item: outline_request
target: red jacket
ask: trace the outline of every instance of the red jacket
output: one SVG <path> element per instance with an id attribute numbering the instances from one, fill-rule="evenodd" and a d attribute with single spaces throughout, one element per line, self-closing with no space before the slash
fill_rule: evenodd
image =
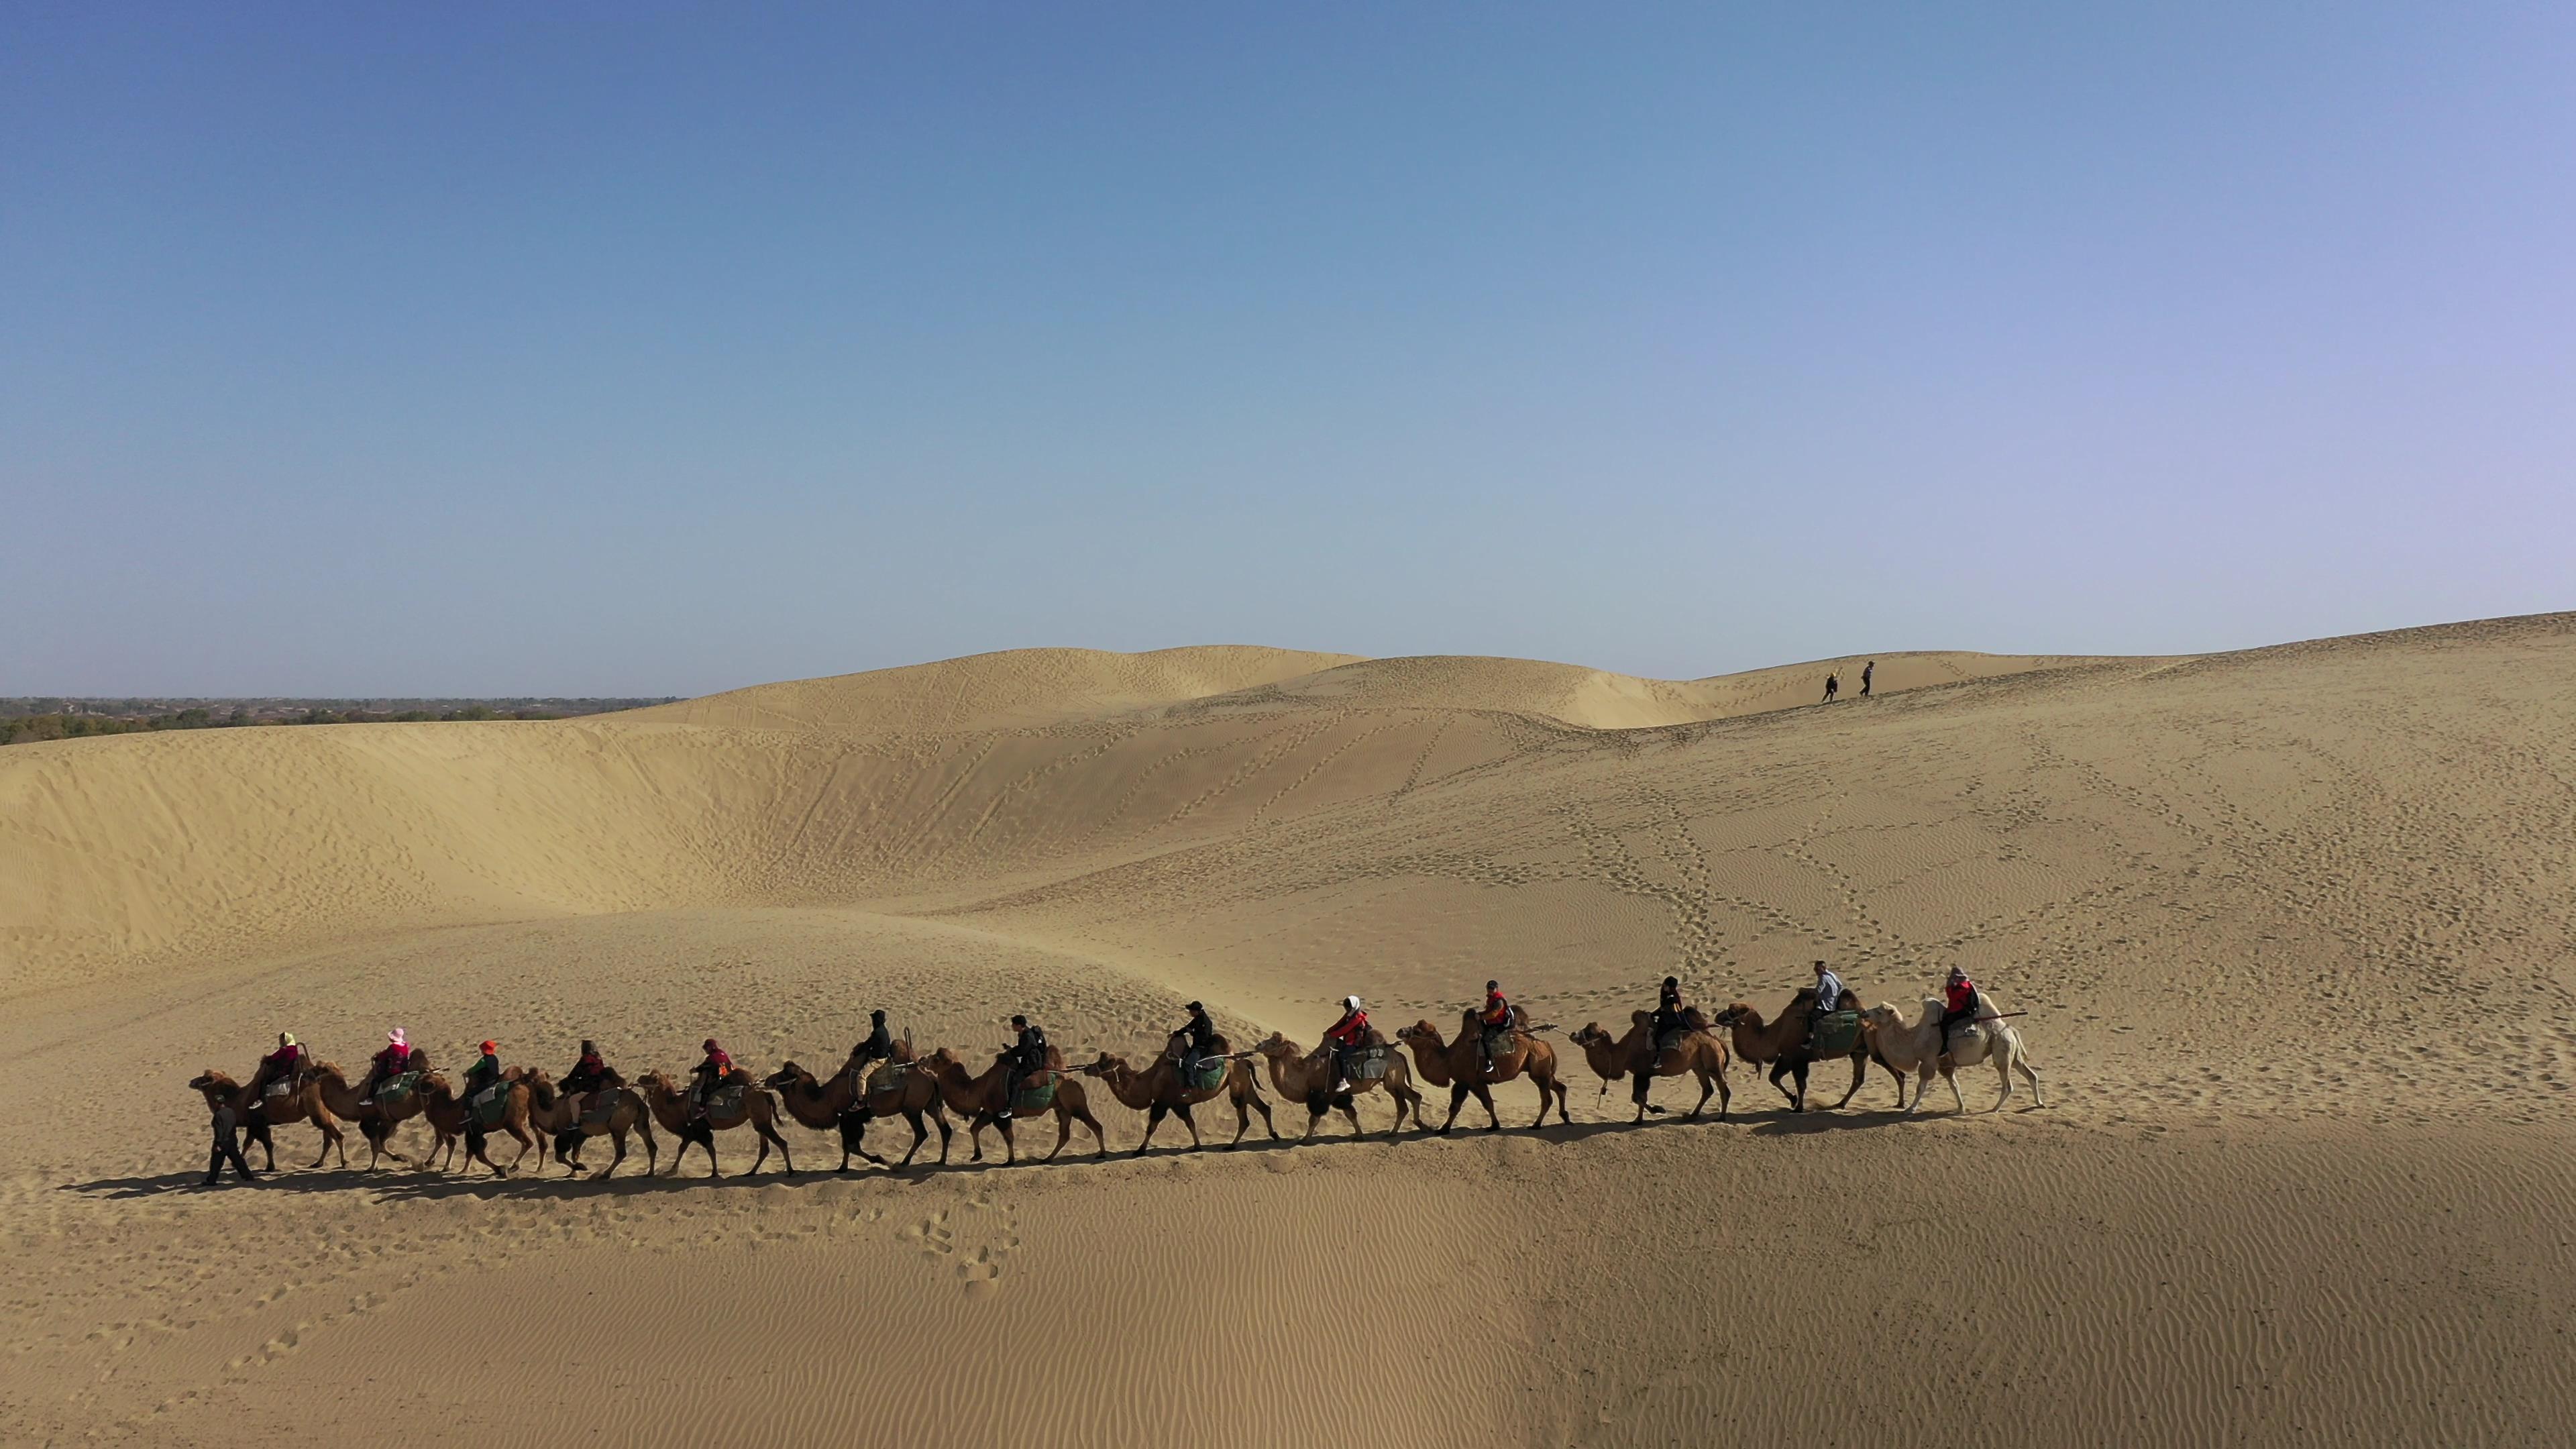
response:
<path id="1" fill-rule="evenodd" d="M 1973 982 L 1965 979 L 1947 986 L 1945 1004 L 1947 1010 L 1954 1013 L 1967 1011 L 1976 998 L 1976 989 Z"/>
<path id="2" fill-rule="evenodd" d="M 1497 991 L 1488 993 L 1482 1019 L 1487 1026 L 1500 1026 L 1508 1020 L 1510 1008 L 1503 994 Z"/>
<path id="3" fill-rule="evenodd" d="M 721 1080 L 730 1075 L 734 1069 L 729 1055 L 720 1050 L 708 1054 L 697 1070 L 715 1080 Z"/>
<path id="4" fill-rule="evenodd" d="M 407 1046 L 389 1046 L 375 1055 L 374 1061 L 383 1076 L 399 1075 L 407 1070 L 412 1052 Z"/>
<path id="5" fill-rule="evenodd" d="M 1356 1046 L 1364 1041 L 1369 1029 L 1368 1017 L 1364 1011 L 1346 1013 L 1326 1034 L 1327 1039 L 1348 1046 Z"/>

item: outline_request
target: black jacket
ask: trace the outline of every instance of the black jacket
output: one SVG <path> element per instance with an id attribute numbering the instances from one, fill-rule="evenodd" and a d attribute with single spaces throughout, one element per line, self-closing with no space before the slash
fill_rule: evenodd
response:
<path id="1" fill-rule="evenodd" d="M 1031 1072 L 1044 1068 L 1047 1058 L 1047 1041 L 1042 1029 L 1034 1025 L 1021 1029 L 1013 1052 L 1015 1065 L 1023 1072 Z"/>
<path id="2" fill-rule="evenodd" d="M 859 1063 L 890 1059 L 892 1042 L 890 1033 L 883 1025 L 875 1027 L 869 1036 L 855 1048 L 852 1054 L 852 1061 Z"/>

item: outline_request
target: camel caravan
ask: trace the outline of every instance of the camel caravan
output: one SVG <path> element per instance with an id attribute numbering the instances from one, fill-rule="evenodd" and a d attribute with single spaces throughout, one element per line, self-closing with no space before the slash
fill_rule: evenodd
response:
<path id="1" fill-rule="evenodd" d="M 984 1133 L 998 1137 L 1004 1164 L 1017 1162 L 1017 1127 L 1051 1117 L 1058 1133 L 1044 1159 L 1053 1160 L 1085 1128 L 1095 1157 L 1109 1154 L 1106 1132 L 1088 1108 L 1087 1082 L 1147 1119 L 1133 1155 L 1143 1156 L 1168 1118 L 1204 1147 L 1194 1110 L 1222 1100 L 1237 1120 L 1228 1148 L 1241 1145 L 1257 1112 L 1270 1141 L 1282 1140 L 1262 1086 L 1306 1107 L 1305 1142 L 1336 1112 L 1362 1137 L 1358 1099 L 1383 1091 L 1395 1110 L 1388 1132 L 1450 1133 L 1469 1101 L 1500 1131 L 1496 1089 L 1524 1079 L 1538 1092 L 1533 1129 L 1572 1122 L 1552 1024 L 1528 1022 L 1490 981 L 1484 1006 L 1461 1011 L 1454 1037 L 1424 1019 L 1384 1036 L 1355 995 L 1312 1050 L 1277 1034 L 1236 1052 L 1199 1004 L 1142 1067 L 1110 1051 L 1076 1067 L 1024 1015 L 1011 1018 L 1017 1037 L 979 1073 L 948 1047 L 920 1055 L 874 1011 L 871 1034 L 825 1077 L 791 1060 L 764 1077 L 737 1066 L 714 1039 L 684 1079 L 654 1069 L 627 1080 L 587 1040 L 560 1082 L 534 1067 L 502 1066 L 491 1041 L 454 1084 L 396 1027 L 357 1083 L 286 1034 L 245 1082 L 211 1068 L 190 1082 L 216 1121 L 215 1173 L 228 1158 L 248 1178 L 244 1140 L 276 1171 L 275 1128 L 311 1122 L 322 1139 L 311 1168 L 349 1165 L 346 1127 L 356 1126 L 371 1171 L 385 1160 L 451 1171 L 459 1158 L 507 1178 L 528 1162 L 582 1176 L 593 1139 L 607 1137 L 612 1155 L 598 1175 L 611 1178 L 639 1140 L 648 1174 L 677 1172 L 692 1145 L 705 1153 L 709 1177 L 719 1177 L 718 1136 L 748 1127 L 759 1172 L 774 1148 L 787 1175 L 796 1172 L 781 1120 L 839 1138 L 841 1173 L 857 1161 L 908 1170 L 936 1130 L 941 1166 L 950 1163 L 955 1121 L 965 1124 L 971 1163 L 984 1161 Z M 2012 1019 L 1958 969 L 1911 1019 L 1894 1004 L 1866 1005 L 1819 961 L 1814 985 L 1799 989 L 1775 1020 L 1738 1000 L 1710 1014 L 1684 1002 L 1677 978 L 1665 977 L 1657 1007 L 1634 1012 L 1622 1030 L 1591 1022 L 1565 1035 L 1606 1093 L 1626 1081 L 1636 1124 L 1667 1110 L 1650 1100 L 1656 1079 L 1690 1076 L 1699 1089 L 1687 1117 L 1730 1111 L 1729 1065 L 1737 1059 L 1763 1069 L 1791 1113 L 1807 1111 L 1810 1070 L 1836 1060 L 1850 1062 L 1850 1085 L 1828 1111 L 1848 1105 L 1876 1062 L 1893 1079 L 1901 1112 L 1917 1112 L 1937 1072 L 1964 1114 L 1957 1070 L 1992 1063 L 2003 1108 L 2020 1079 L 2043 1106 L 2040 1079 Z M 869 1124 L 898 1119 L 911 1131 L 910 1145 L 892 1164 L 865 1145 Z M 395 1129 L 416 1116 L 428 1124 L 433 1142 L 418 1160 L 394 1150 Z M 1417 1084 L 1450 1094 L 1443 1123 L 1430 1127 Z M 495 1136 L 516 1144 L 506 1164 L 488 1151 Z"/>

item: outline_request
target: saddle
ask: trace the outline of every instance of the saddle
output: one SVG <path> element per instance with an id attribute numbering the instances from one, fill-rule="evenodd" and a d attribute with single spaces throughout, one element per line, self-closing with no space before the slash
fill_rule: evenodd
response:
<path id="1" fill-rule="evenodd" d="M 1034 1074 L 1022 1083 L 1011 1101 L 1011 1109 L 1015 1115 L 1035 1112 L 1051 1106 L 1056 1098 L 1058 1074 L 1051 1070 Z"/>
<path id="2" fill-rule="evenodd" d="M 281 1077 L 268 1082 L 263 1089 L 263 1100 L 276 1100 L 288 1097 L 294 1089 L 293 1079 Z"/>
<path id="3" fill-rule="evenodd" d="M 1219 1086 L 1225 1078 L 1230 1063 L 1219 1055 L 1201 1060 L 1187 1073 L 1183 1074 L 1184 1085 L 1187 1090 L 1198 1091 L 1209 1091 Z"/>
<path id="4" fill-rule="evenodd" d="M 1343 1076 L 1354 1084 L 1383 1080 L 1387 1073 L 1392 1052 L 1381 1035 L 1372 1030 L 1368 1040 L 1360 1046 L 1344 1051 L 1340 1065 Z"/>
<path id="5" fill-rule="evenodd" d="M 468 1102 L 471 1118 L 477 1125 L 486 1127 L 498 1125 L 506 1113 L 509 1081 L 496 1082 L 473 1095 Z"/>
<path id="6" fill-rule="evenodd" d="M 1823 1058 L 1845 1055 L 1849 1053 L 1858 1037 L 1860 1028 L 1860 1012 L 1855 1009 L 1844 1009 L 1811 1018 L 1809 1048 L 1813 1056 Z"/>
<path id="7" fill-rule="evenodd" d="M 378 1084 L 373 1093 L 374 1100 L 380 1104 L 398 1101 L 409 1096 L 418 1089 L 424 1072 L 407 1072 L 389 1077 Z"/>
<path id="8" fill-rule="evenodd" d="M 1694 1028 L 1686 1027 L 1672 1028 L 1656 1036 L 1654 1044 L 1655 1055 L 1659 1058 L 1664 1055 L 1678 1050 L 1686 1039 L 1693 1034 Z"/>
<path id="9" fill-rule="evenodd" d="M 619 1101 L 619 1091 L 614 1085 L 594 1089 L 590 1094 L 590 1106 L 578 1115 L 577 1121 L 585 1124 L 606 1122 L 614 1115 Z"/>
<path id="10" fill-rule="evenodd" d="M 863 1099 L 889 1095 L 901 1092 L 907 1084 L 909 1074 L 918 1063 L 910 1061 L 890 1061 L 880 1062 L 865 1081 L 860 1094 Z"/>
<path id="11" fill-rule="evenodd" d="M 729 1078 L 706 1093 L 701 1100 L 702 1111 L 709 1116 L 730 1116 L 741 1114 L 748 1088 L 745 1082 L 737 1079 L 741 1074 L 737 1073 L 735 1078 Z"/>

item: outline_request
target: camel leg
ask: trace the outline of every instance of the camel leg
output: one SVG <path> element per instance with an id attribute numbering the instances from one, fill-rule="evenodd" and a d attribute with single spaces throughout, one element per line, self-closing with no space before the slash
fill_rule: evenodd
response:
<path id="1" fill-rule="evenodd" d="M 1087 1106 L 1075 1109 L 1074 1117 L 1088 1127 L 1095 1137 L 1095 1157 L 1105 1157 L 1108 1151 L 1104 1129 L 1098 1120 L 1088 1111 Z"/>
<path id="2" fill-rule="evenodd" d="M 1452 1128 L 1468 1096 L 1471 1089 L 1463 1080 L 1453 1081 L 1451 1088 L 1452 1096 L 1448 1117 L 1442 1128 L 1438 1130 L 1440 1135 L 1447 1135 Z"/>
<path id="3" fill-rule="evenodd" d="M 1196 1127 L 1190 1104 L 1184 1102 L 1177 1105 L 1174 1110 L 1184 1125 L 1189 1129 L 1194 1150 L 1201 1150 L 1204 1144 Z"/>
<path id="4" fill-rule="evenodd" d="M 753 1126 L 764 1141 L 764 1160 L 766 1147 L 775 1146 L 782 1160 L 782 1174 L 791 1177 L 795 1175 L 790 1147 L 784 1137 L 777 1132 L 773 1124 L 755 1120 Z M 758 1170 L 757 1163 L 754 1170 Z"/>
<path id="5" fill-rule="evenodd" d="M 2014 1069 L 2020 1072 L 2028 1082 L 2033 1093 L 2036 1105 L 2045 1106 L 2039 1076 L 2022 1053 L 2016 1052 L 2013 1061 Z"/>
<path id="6" fill-rule="evenodd" d="M 1854 1055 L 1851 1059 L 1853 1067 L 1853 1078 L 1849 1088 L 1842 1099 L 1838 1100 L 1832 1110 L 1840 1110 L 1855 1096 L 1865 1083 L 1869 1061 L 1868 1056 L 1863 1053 Z"/>
<path id="7" fill-rule="evenodd" d="M 1133 1155 L 1140 1157 L 1145 1155 L 1150 1146 L 1151 1139 L 1166 1114 L 1166 1107 L 1158 1101 L 1149 1106 L 1148 1121 L 1138 1148 Z"/>
<path id="8" fill-rule="evenodd" d="M 1299 1139 L 1301 1143 L 1311 1140 L 1321 1121 L 1330 1109 L 1330 1098 L 1319 1092 L 1308 1097 L 1307 1104 L 1310 1114 L 1309 1123 L 1303 1136 Z"/>
<path id="9" fill-rule="evenodd" d="M 1473 1085 L 1473 1092 L 1480 1105 L 1487 1111 L 1489 1118 L 1488 1131 L 1500 1131 L 1499 1118 L 1494 1106 L 1489 1087 L 1480 1082 Z"/>
<path id="10" fill-rule="evenodd" d="M 1695 1074 L 1701 1090 L 1701 1095 L 1687 1116 L 1696 1119 L 1705 1108 L 1705 1103 L 1714 1092 L 1714 1087 L 1708 1073 L 1704 1070 L 1697 1070 Z"/>
<path id="11" fill-rule="evenodd" d="M 545 1162 L 545 1150 L 540 1140 L 532 1140 L 524 1128 L 516 1124 L 505 1124 L 509 1132 L 519 1143 L 520 1149 L 509 1169 L 501 1175 L 506 1176 L 514 1175 L 520 1164 L 533 1146 L 538 1153 L 540 1171 Z"/>
<path id="12" fill-rule="evenodd" d="M 2011 1054 L 2006 1050 L 1997 1053 L 1994 1059 L 2000 1083 L 2000 1091 L 1996 1103 L 1990 1108 L 1990 1112 L 2000 1111 L 2013 1095 L 2014 1085 L 2011 1070 Z"/>
<path id="13" fill-rule="evenodd" d="M 614 1151 L 612 1162 L 602 1171 L 602 1181 L 612 1178 L 616 1168 L 627 1156 L 626 1138 L 627 1134 L 623 1127 L 612 1128 L 612 1140 Z"/>
<path id="14" fill-rule="evenodd" d="M 1424 1130 L 1425 1125 L 1422 1114 L 1420 1094 L 1407 1087 L 1400 1090 L 1391 1082 L 1389 1090 L 1397 1105 L 1394 1123 L 1390 1127 L 1389 1140 L 1393 1140 L 1402 1127 L 1406 1111 L 1410 1111 L 1417 1131 Z"/>
<path id="15" fill-rule="evenodd" d="M 1539 1089 L 1539 1111 L 1532 1130 L 1536 1130 L 1544 1126 L 1551 1099 L 1551 1079 L 1533 1076 L 1532 1080 L 1536 1083 Z"/>
<path id="16" fill-rule="evenodd" d="M 1953 1092 L 1956 1109 L 1959 1113 L 1964 1114 L 1964 1100 L 1957 1083 L 1955 1069 L 1945 1064 L 1942 1070 L 1942 1076 Z"/>

